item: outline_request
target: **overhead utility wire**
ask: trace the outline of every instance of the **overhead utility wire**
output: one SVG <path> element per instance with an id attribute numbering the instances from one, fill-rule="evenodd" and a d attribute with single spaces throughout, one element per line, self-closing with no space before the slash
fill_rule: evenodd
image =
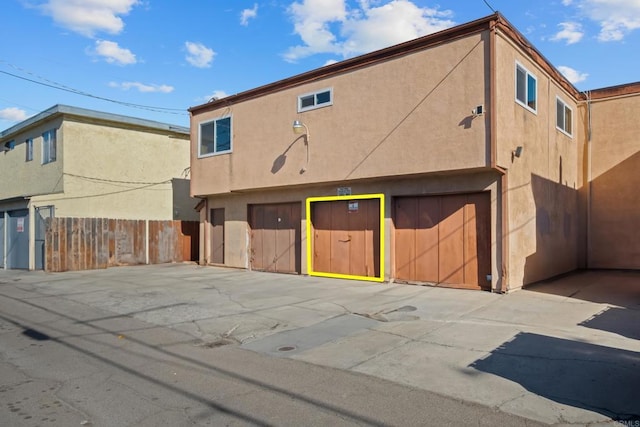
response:
<path id="1" fill-rule="evenodd" d="M 31 79 L 1 70 L 0 73 L 16 78 L 40 85 L 68 92 L 118 104 L 134 108 L 144 109 L 151 111 L 172 114 L 187 114 L 184 109 L 157 107 L 131 103 L 111 99 L 95 95 L 72 88 L 70 88 L 56 82 L 52 82 L 53 84 L 46 83 Z"/>
<path id="2" fill-rule="evenodd" d="M 489 4 L 487 0 L 483 0 L 483 1 L 488 8 L 489 6 L 489 9 L 491 9 L 493 13 L 496 13 L 496 10 Z"/>

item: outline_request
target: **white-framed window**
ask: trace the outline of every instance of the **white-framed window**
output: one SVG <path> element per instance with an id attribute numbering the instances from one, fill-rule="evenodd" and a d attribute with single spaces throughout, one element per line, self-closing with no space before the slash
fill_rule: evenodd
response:
<path id="1" fill-rule="evenodd" d="M 329 106 L 333 104 L 333 92 L 332 88 L 328 88 L 317 91 L 303 94 L 298 96 L 298 101 L 297 105 L 298 109 L 298 112 L 302 112 L 310 110 L 324 107 Z"/>
<path id="2" fill-rule="evenodd" d="M 32 138 L 28 138 L 25 142 L 26 152 L 26 156 L 25 161 L 32 161 L 33 159 L 33 140 Z"/>
<path id="3" fill-rule="evenodd" d="M 556 127 L 568 136 L 572 136 L 572 121 L 573 112 L 571 108 L 560 98 L 556 96 Z"/>
<path id="4" fill-rule="evenodd" d="M 199 123 L 199 157 L 209 156 L 217 154 L 228 153 L 232 151 L 232 122 L 231 117 L 222 117 L 205 122 Z"/>
<path id="5" fill-rule="evenodd" d="M 517 102 L 534 113 L 537 111 L 537 78 L 520 63 L 516 62 L 515 72 L 516 88 L 516 102 Z"/>
<path id="6" fill-rule="evenodd" d="M 45 164 L 53 162 L 56 160 L 57 143 L 56 133 L 57 129 L 52 129 L 43 133 L 42 138 L 42 164 Z"/>

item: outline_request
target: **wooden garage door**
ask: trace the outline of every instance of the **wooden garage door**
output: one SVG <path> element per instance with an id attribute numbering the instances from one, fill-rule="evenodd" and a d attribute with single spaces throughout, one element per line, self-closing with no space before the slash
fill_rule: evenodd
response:
<path id="1" fill-rule="evenodd" d="M 217 208 L 215 209 L 211 209 L 210 213 L 211 233 L 211 258 L 210 262 L 216 264 L 224 264 L 224 242 L 225 212 L 224 208 Z"/>
<path id="2" fill-rule="evenodd" d="M 249 210 L 249 218 L 251 230 L 251 269 L 256 270 L 289 273 L 300 273 L 301 243 L 301 203 L 287 203 L 285 204 L 272 204 L 250 205 Z"/>
<path id="3" fill-rule="evenodd" d="M 396 198 L 394 204 L 395 248 L 395 275 L 397 279 L 415 282 L 432 282 L 473 289 L 490 289 L 490 284 L 485 277 L 491 273 L 490 230 L 490 193 L 439 196 L 406 197 Z"/>
<path id="4" fill-rule="evenodd" d="M 313 271 L 318 272 L 366 277 L 378 277 L 380 273 L 380 199 L 361 199 L 350 201 L 345 200 L 314 202 L 312 210 L 313 242 Z"/>

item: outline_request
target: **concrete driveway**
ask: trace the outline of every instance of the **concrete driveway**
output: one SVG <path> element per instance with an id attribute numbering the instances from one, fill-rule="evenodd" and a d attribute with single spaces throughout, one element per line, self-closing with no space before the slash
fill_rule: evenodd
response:
<path id="1" fill-rule="evenodd" d="M 640 423 L 640 272 L 582 272 L 507 295 L 472 291 L 394 284 L 384 284 L 255 272 L 181 264 L 155 266 L 124 267 L 105 270 L 48 274 L 40 272 L 0 271 L 0 282 L 34 285 L 40 293 L 57 296 L 157 325 L 170 327 L 192 335 L 204 346 L 233 345 L 251 351 L 365 374 L 490 407 L 547 424 L 614 425 L 616 420 Z"/>

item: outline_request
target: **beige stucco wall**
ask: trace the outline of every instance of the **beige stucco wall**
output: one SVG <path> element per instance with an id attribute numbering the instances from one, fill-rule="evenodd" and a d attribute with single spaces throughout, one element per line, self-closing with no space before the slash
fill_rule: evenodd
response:
<path id="1" fill-rule="evenodd" d="M 640 197 L 638 193 L 640 186 L 640 138 L 637 125 L 640 114 L 640 94 L 636 93 L 630 96 L 592 101 L 591 108 L 592 139 L 591 144 L 591 167 L 589 247 L 589 268 L 613 268 L 640 269 Z"/>
<path id="2" fill-rule="evenodd" d="M 486 116 L 473 118 L 471 112 L 474 107 L 487 103 L 487 33 L 472 35 L 415 53 L 246 101 L 193 115 L 191 123 L 192 135 L 192 195 L 220 194 L 231 191 L 331 182 L 383 176 L 393 176 L 488 167 L 488 140 L 486 132 Z M 232 116 L 233 153 L 198 159 L 198 124 L 219 117 Z M 327 88 L 333 88 L 333 105 L 297 114 L 297 97 L 302 94 Z M 297 119 L 305 123 L 309 130 L 310 163 L 303 174 L 300 170 L 306 166 L 306 151 L 303 138 L 292 133 L 292 122 Z"/>
<path id="3" fill-rule="evenodd" d="M 187 138 L 146 129 L 66 119 L 61 127 L 63 138 L 59 138 L 59 147 L 64 147 L 63 155 L 58 157 L 64 165 L 64 193 L 33 197 L 32 204 L 36 206 L 55 205 L 55 215 L 59 217 L 94 217 L 160 220 L 173 219 L 173 200 L 171 178 L 183 176 L 183 171 L 189 167 L 189 150 Z"/>
<path id="4" fill-rule="evenodd" d="M 582 168 L 580 164 L 585 122 L 583 110 L 579 109 L 575 99 L 561 88 L 547 73 L 516 48 L 504 36 L 498 35 L 496 43 L 497 115 L 496 143 L 498 165 L 507 169 L 508 183 L 509 288 L 513 289 L 578 268 L 581 236 L 578 192 L 582 184 Z M 515 101 L 515 74 L 516 60 L 537 77 L 537 112 L 533 113 Z M 573 137 L 568 136 L 556 128 L 556 95 L 573 109 Z M 512 153 L 518 145 L 524 147 L 521 158 L 513 158 Z"/>
<path id="5" fill-rule="evenodd" d="M 392 200 L 398 196 L 433 195 L 485 191 L 491 191 L 491 235 L 492 285 L 495 290 L 500 290 L 502 285 L 500 281 L 501 259 L 501 231 L 498 225 L 499 207 L 501 203 L 501 193 L 499 189 L 499 175 L 494 172 L 481 172 L 455 176 L 441 175 L 367 181 L 354 181 L 340 184 L 350 186 L 353 194 L 376 194 L 380 193 L 385 194 L 385 279 L 388 280 L 394 277 Z M 229 267 L 249 268 L 250 231 L 248 221 L 248 208 L 250 204 L 296 202 L 301 204 L 302 211 L 301 238 L 302 236 L 301 259 L 302 274 L 307 274 L 306 227 L 306 198 L 310 197 L 333 196 L 337 194 L 337 187 L 329 185 L 322 186 L 272 191 L 264 191 L 212 196 L 208 197 L 208 212 L 201 211 L 203 224 L 200 249 L 201 263 L 208 263 L 210 259 L 210 209 L 225 208 L 225 265 Z"/>
<path id="6" fill-rule="evenodd" d="M 57 193 L 63 191 L 62 171 L 63 167 L 64 145 L 60 143 L 64 137 L 64 131 L 61 127 L 61 118 L 44 123 L 20 133 L 12 138 L 16 144 L 13 150 L 0 153 L 0 196 L 0 200 L 23 196 L 42 194 Z M 46 131 L 57 128 L 57 161 L 42 165 L 42 134 Z M 26 141 L 29 137 L 33 139 L 33 160 L 26 162 Z"/>

